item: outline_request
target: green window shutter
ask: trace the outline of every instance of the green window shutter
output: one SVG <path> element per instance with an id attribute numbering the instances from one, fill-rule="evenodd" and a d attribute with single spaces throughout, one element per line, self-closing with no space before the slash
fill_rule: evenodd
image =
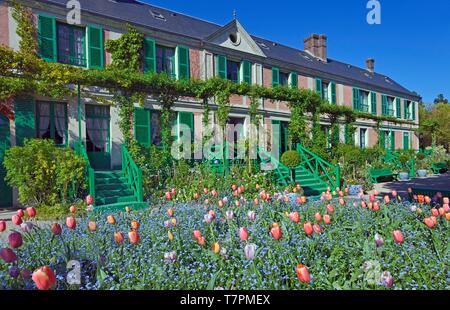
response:
<path id="1" fill-rule="evenodd" d="M 416 120 L 416 104 L 415 102 L 411 102 L 412 108 L 412 120 Z"/>
<path id="2" fill-rule="evenodd" d="M 353 88 L 353 110 L 358 111 L 360 110 L 360 105 L 359 89 L 355 88 Z"/>
<path id="3" fill-rule="evenodd" d="M 382 95 L 382 115 L 386 116 L 387 114 L 388 116 L 388 112 L 387 99 L 386 95 Z"/>
<path id="4" fill-rule="evenodd" d="M 217 58 L 217 65 L 218 69 L 217 70 L 217 74 L 220 78 L 225 79 L 227 79 L 227 57 L 222 55 L 218 55 Z"/>
<path id="5" fill-rule="evenodd" d="M 332 104 L 336 104 L 337 103 L 336 90 L 336 83 L 334 82 L 330 82 L 331 94 L 331 102 Z"/>
<path id="6" fill-rule="evenodd" d="M 377 97 L 375 92 L 371 92 L 370 97 L 371 95 L 371 110 L 372 114 L 377 115 Z"/>
<path id="7" fill-rule="evenodd" d="M 38 38 L 39 54 L 41 58 L 47 61 L 52 62 L 57 62 L 57 55 L 56 32 L 56 21 L 54 17 L 50 17 L 42 15 L 38 15 Z"/>
<path id="8" fill-rule="evenodd" d="M 404 150 L 409 150 L 409 133 L 405 132 L 404 131 L 403 138 L 403 144 Z"/>
<path id="9" fill-rule="evenodd" d="M 145 38 L 144 43 L 144 49 L 143 47 L 144 53 L 144 65 L 143 67 L 144 73 L 155 73 L 156 71 L 156 47 L 155 40 L 149 38 Z"/>
<path id="10" fill-rule="evenodd" d="M 316 78 L 316 93 L 319 94 L 322 99 L 323 99 L 322 88 L 322 80 L 320 78 Z"/>
<path id="11" fill-rule="evenodd" d="M 296 89 L 298 88 L 298 74 L 294 72 L 291 72 L 290 77 L 290 84 L 291 88 Z"/>
<path id="12" fill-rule="evenodd" d="M 392 151 L 396 150 L 395 149 L 395 133 L 396 132 L 392 131 L 390 133 L 390 138 L 391 146 L 390 146 Z"/>
<path id="13" fill-rule="evenodd" d="M 185 79 L 189 79 L 190 76 L 189 71 L 189 49 L 186 47 L 181 46 L 177 46 L 177 52 L 176 50 L 177 58 L 177 67 L 178 73 L 177 78 L 178 80 Z"/>
<path id="14" fill-rule="evenodd" d="M 143 108 L 135 108 L 134 115 L 134 127 L 135 139 L 141 144 L 149 148 L 151 144 L 151 111 Z"/>
<path id="15" fill-rule="evenodd" d="M 22 146 L 25 138 L 35 138 L 37 135 L 36 131 L 36 127 L 35 120 L 36 122 L 35 102 L 33 97 L 16 97 L 14 103 L 15 117 L 16 139 L 16 145 Z"/>
<path id="16" fill-rule="evenodd" d="M 195 141 L 194 140 L 194 116 L 192 112 L 179 112 L 178 114 L 178 118 L 179 124 L 183 124 L 188 126 L 190 128 L 191 136 L 191 142 Z M 179 128 L 178 132 L 180 130 Z"/>
<path id="17" fill-rule="evenodd" d="M 250 84 L 252 83 L 251 67 L 251 63 L 248 61 L 243 60 L 241 64 L 242 78 L 242 82 L 244 82 Z"/>
<path id="18" fill-rule="evenodd" d="M 405 100 L 403 102 L 403 107 L 404 119 L 408 119 L 409 118 L 408 115 L 408 102 L 409 101 Z"/>
<path id="19" fill-rule="evenodd" d="M 271 123 L 272 123 L 271 136 L 271 148 L 273 148 L 274 142 L 277 141 L 278 141 L 279 151 L 281 150 L 281 130 L 282 130 L 281 126 L 281 122 L 277 120 L 272 120 Z M 275 135 L 275 130 L 274 130 L 277 125 L 279 129 L 278 136 Z M 279 154 L 279 157 L 281 157 L 281 154 Z M 271 149 L 272 151 L 274 150 L 272 149 Z"/>
<path id="20" fill-rule="evenodd" d="M 87 29 L 88 33 L 88 50 L 89 68 L 103 69 L 104 65 L 104 58 L 103 35 L 103 28 L 99 27 L 96 27 L 89 25 Z"/>
<path id="21" fill-rule="evenodd" d="M 380 130 L 379 133 L 379 146 L 383 147 L 384 149 L 385 147 L 385 131 Z"/>
<path id="22" fill-rule="evenodd" d="M 401 118 L 401 100 L 400 98 L 396 98 L 396 116 L 397 118 Z"/>
<path id="23" fill-rule="evenodd" d="M 277 68 L 272 68 L 272 87 L 275 87 L 279 86 L 279 69 Z"/>

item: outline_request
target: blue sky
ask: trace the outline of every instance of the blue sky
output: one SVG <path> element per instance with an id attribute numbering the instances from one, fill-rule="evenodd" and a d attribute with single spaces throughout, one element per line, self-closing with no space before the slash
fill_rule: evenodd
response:
<path id="1" fill-rule="evenodd" d="M 323 0 L 319 1 L 293 0 L 280 1 L 256 0 L 140 0 L 159 6 L 223 25 L 231 20 L 235 8 L 239 20 L 249 33 L 279 42 L 291 46 L 303 49 L 303 39 L 312 33 L 325 33 L 328 37 L 328 57 L 362 67 L 368 57 L 375 58 L 375 71 L 389 76 L 407 88 L 421 94 L 424 102 L 431 102 L 440 93 L 450 98 L 450 0 L 378 0 L 381 4 L 381 25 L 369 25 L 366 21 L 366 16 L 369 10 L 365 8 L 368 0 Z"/>

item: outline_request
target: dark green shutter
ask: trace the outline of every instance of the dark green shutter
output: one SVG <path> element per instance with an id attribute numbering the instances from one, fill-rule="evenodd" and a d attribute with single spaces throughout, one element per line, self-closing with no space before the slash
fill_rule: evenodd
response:
<path id="1" fill-rule="evenodd" d="M 50 17 L 42 15 L 38 15 L 38 37 L 39 53 L 40 57 L 47 61 L 52 62 L 57 62 L 57 55 L 56 32 L 56 21 L 54 17 Z"/>
<path id="2" fill-rule="evenodd" d="M 400 98 L 396 98 L 396 116 L 397 118 L 401 118 L 401 100 Z"/>
<path id="3" fill-rule="evenodd" d="M 382 115 L 386 116 L 387 114 L 388 116 L 388 106 L 387 99 L 386 95 L 382 95 Z"/>
<path id="4" fill-rule="evenodd" d="M 403 107 L 404 119 L 409 119 L 408 115 L 409 113 L 408 106 L 408 102 L 409 101 L 405 100 L 403 102 Z"/>
<path id="5" fill-rule="evenodd" d="M 411 102 L 412 108 L 412 120 L 415 120 L 416 118 L 416 104 L 415 102 Z"/>
<path id="6" fill-rule="evenodd" d="M 391 150 L 394 151 L 395 149 L 395 132 L 393 131 L 391 131 L 390 134 Z"/>
<path id="7" fill-rule="evenodd" d="M 144 43 L 144 49 L 143 47 L 144 53 L 144 73 L 155 73 L 156 71 L 156 47 L 155 40 L 149 38 L 145 38 Z"/>
<path id="8" fill-rule="evenodd" d="M 178 69 L 178 79 L 189 79 L 190 76 L 189 71 L 189 49 L 186 47 L 181 46 L 177 46 Z"/>
<path id="9" fill-rule="evenodd" d="M 241 64 L 242 76 L 242 82 L 244 82 L 250 84 L 251 84 L 252 77 L 251 74 L 251 63 L 248 61 L 243 60 Z"/>
<path id="10" fill-rule="evenodd" d="M 329 103 L 334 104 L 338 103 L 337 102 L 336 91 L 336 83 L 334 82 L 330 82 L 331 94 L 331 102 Z"/>
<path id="11" fill-rule="evenodd" d="M 379 133 L 379 146 L 380 146 L 384 148 L 385 148 L 386 144 L 385 143 L 385 131 L 380 130 Z"/>
<path id="12" fill-rule="evenodd" d="M 294 72 L 291 72 L 290 77 L 290 84 L 291 88 L 296 89 L 298 88 L 298 74 Z"/>
<path id="13" fill-rule="evenodd" d="M 217 58 L 217 66 L 218 68 L 217 73 L 219 77 L 223 79 L 227 79 L 227 57 L 222 55 L 218 55 Z"/>
<path id="14" fill-rule="evenodd" d="M 377 97 L 375 92 L 371 92 L 370 97 L 371 95 L 371 110 L 372 114 L 377 115 Z"/>
<path id="15" fill-rule="evenodd" d="M 134 115 L 134 127 L 135 139 L 141 144 L 147 147 L 151 146 L 151 111 L 143 108 L 135 108 Z"/>
<path id="16" fill-rule="evenodd" d="M 408 132 L 404 132 L 403 137 L 403 144 L 404 150 L 409 150 L 409 134 Z"/>
<path id="17" fill-rule="evenodd" d="M 178 112 L 178 118 L 179 124 L 183 124 L 188 126 L 190 128 L 191 136 L 191 142 L 195 141 L 194 140 L 194 116 L 192 112 Z"/>
<path id="18" fill-rule="evenodd" d="M 103 28 L 99 27 L 95 27 L 90 25 L 88 27 L 88 50 L 89 68 L 103 69 L 104 65 L 104 59 L 103 36 Z"/>
<path id="19" fill-rule="evenodd" d="M 35 138 L 37 134 L 36 131 L 35 121 L 36 117 L 35 110 L 35 102 L 33 97 L 15 97 L 15 119 L 16 141 L 16 145 L 22 146 L 25 138 Z"/>
<path id="20" fill-rule="evenodd" d="M 317 95 L 318 93 L 323 100 L 322 85 L 322 80 L 320 78 L 316 78 L 316 89 Z"/>
<path id="21" fill-rule="evenodd" d="M 10 147 L 10 123 L 9 119 L 4 116 L 5 115 L 0 114 L 0 198 L 0 207 L 12 207 L 12 190 L 7 184 L 5 180 L 6 174 L 6 170 L 3 164 L 4 157 L 6 152 Z"/>
<path id="22" fill-rule="evenodd" d="M 281 126 L 281 122 L 278 120 L 272 120 L 271 123 L 272 123 L 271 132 L 271 149 L 273 153 L 273 151 L 274 141 L 278 141 L 279 153 L 281 150 L 281 133 L 282 129 Z M 278 136 L 275 136 L 275 127 L 278 127 L 279 129 Z M 281 154 L 279 154 L 279 158 L 281 158 Z"/>
<path id="23" fill-rule="evenodd" d="M 353 88 L 353 110 L 358 111 L 360 110 L 360 102 L 359 89 L 355 88 Z"/>
<path id="24" fill-rule="evenodd" d="M 277 68 L 272 68 L 272 87 L 275 87 L 279 86 L 279 69 Z"/>

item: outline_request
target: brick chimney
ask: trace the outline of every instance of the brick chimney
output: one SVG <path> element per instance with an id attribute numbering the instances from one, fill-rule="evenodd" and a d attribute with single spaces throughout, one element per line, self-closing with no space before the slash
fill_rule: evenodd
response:
<path id="1" fill-rule="evenodd" d="M 327 36 L 325 35 L 312 34 L 304 40 L 304 50 L 313 56 L 318 58 L 324 62 L 327 62 Z"/>
<path id="2" fill-rule="evenodd" d="M 368 58 L 366 61 L 366 70 L 370 72 L 370 73 L 374 73 L 374 66 L 375 60 L 372 58 Z"/>

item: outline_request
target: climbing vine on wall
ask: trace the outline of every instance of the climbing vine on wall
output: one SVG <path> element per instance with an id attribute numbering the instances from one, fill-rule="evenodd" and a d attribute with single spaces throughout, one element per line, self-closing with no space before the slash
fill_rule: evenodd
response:
<path id="1" fill-rule="evenodd" d="M 138 71 L 141 69 L 142 59 L 142 54 L 144 38 L 143 34 L 138 32 L 136 28 L 130 25 L 127 25 L 128 32 L 121 35 L 121 37 L 115 40 L 110 40 L 106 41 L 105 46 L 106 51 L 111 52 L 112 62 L 109 66 L 112 68 L 121 69 L 130 69 L 134 71 Z"/>
<path id="2" fill-rule="evenodd" d="M 33 21 L 33 15 L 30 9 L 26 9 L 21 6 L 15 1 L 11 1 L 12 6 L 13 8 L 12 15 L 17 24 L 16 32 L 21 39 L 19 43 L 19 47 L 21 52 L 25 54 L 34 54 L 38 51 L 37 36 L 37 31 Z"/>

